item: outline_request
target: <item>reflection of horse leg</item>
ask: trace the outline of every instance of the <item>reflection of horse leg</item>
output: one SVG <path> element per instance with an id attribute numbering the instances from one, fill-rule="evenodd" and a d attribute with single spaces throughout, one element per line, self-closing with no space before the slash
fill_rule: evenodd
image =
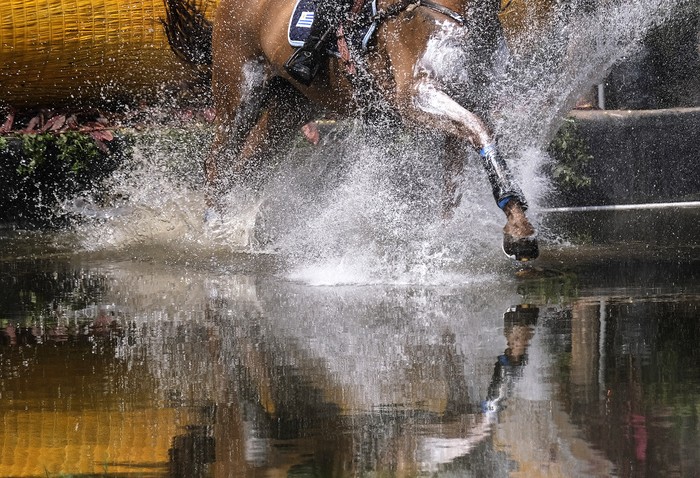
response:
<path id="1" fill-rule="evenodd" d="M 496 412 L 503 409 L 502 402 L 506 400 L 512 391 L 515 380 L 522 376 L 522 371 L 527 362 L 527 350 L 535 331 L 539 315 L 539 308 L 526 304 L 522 304 L 515 307 L 509 308 L 504 315 L 504 332 L 507 342 L 507 347 L 503 354 L 499 356 L 495 366 L 493 376 L 489 385 L 487 398 L 482 404 L 482 410 L 486 413 Z"/>
<path id="2" fill-rule="evenodd" d="M 233 173 L 237 180 L 248 180 L 245 176 L 252 173 L 241 153 L 251 131 L 260 120 L 267 95 L 267 77 L 265 65 L 258 61 L 252 61 L 240 67 L 240 76 L 232 81 L 228 80 L 231 75 L 225 66 L 220 69 L 214 68 L 213 75 L 217 115 L 214 140 L 209 154 L 205 161 L 204 167 L 207 186 L 207 201 L 209 206 L 215 206 L 226 188 L 227 176 Z"/>
<path id="3" fill-rule="evenodd" d="M 467 140 L 480 154 L 497 204 L 506 213 L 507 223 L 504 229 L 504 238 L 503 247 L 506 254 L 519 260 L 535 259 L 538 254 L 536 232 L 524 213 L 527 207 L 523 193 L 513 179 L 505 162 L 498 153 L 494 137 L 480 118 L 457 103 L 428 80 L 424 79 L 414 85 L 415 95 L 412 99 L 412 107 L 408 112 L 416 120 L 433 128 L 437 127 L 458 140 Z M 451 163 L 452 172 L 458 169 Z M 445 182 L 448 187 L 453 183 Z"/>

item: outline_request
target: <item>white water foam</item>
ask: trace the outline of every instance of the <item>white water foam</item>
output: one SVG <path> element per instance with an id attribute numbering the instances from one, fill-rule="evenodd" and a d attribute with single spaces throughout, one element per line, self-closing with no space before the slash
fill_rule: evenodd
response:
<path id="1" fill-rule="evenodd" d="M 328 151 L 312 152 L 309 161 L 320 165 L 317 176 L 325 169 L 324 191 L 278 236 L 275 246 L 288 257 L 293 266 L 291 278 L 315 284 L 368 283 L 449 283 L 470 281 L 481 272 L 481 261 L 498 242 L 501 214 L 493 203 L 484 172 L 471 160 L 464 174 L 474 179 L 464 193 L 463 206 L 456 211 L 454 219 L 446 221 L 441 218 L 442 156 L 441 139 L 429 136 L 416 136 L 400 132 L 388 133 L 379 140 L 364 138 L 361 132 L 355 131 L 346 136 L 343 147 L 334 153 L 343 158 L 341 170 L 328 176 Z M 287 191 L 279 196 L 287 200 L 293 192 Z M 281 177 L 289 178 L 291 171 Z M 295 194 L 307 195 L 303 190 Z"/>
<path id="2" fill-rule="evenodd" d="M 258 207 L 231 192 L 226 199 L 227 213 L 209 223 L 204 222 L 205 202 L 200 186 L 203 181 L 201 170 L 202 153 L 208 146 L 208 132 L 198 131 L 196 143 L 172 139 L 181 132 L 175 130 L 161 136 L 156 135 L 139 136 L 131 158 L 89 197 L 78 198 L 65 205 L 66 210 L 76 217 L 76 226 L 82 238 L 82 246 L 88 250 L 130 249 L 163 247 L 185 252 L 192 249 L 227 249 L 233 251 L 249 250 L 250 234 Z"/>

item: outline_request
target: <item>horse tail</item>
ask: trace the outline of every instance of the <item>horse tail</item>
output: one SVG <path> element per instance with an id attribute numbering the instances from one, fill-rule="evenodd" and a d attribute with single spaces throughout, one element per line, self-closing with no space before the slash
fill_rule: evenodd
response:
<path id="1" fill-rule="evenodd" d="M 161 18 L 170 47 L 178 58 L 200 70 L 209 70 L 212 62 L 212 38 L 213 24 L 205 15 L 207 7 L 207 0 L 164 0 L 166 15 L 166 20 Z"/>

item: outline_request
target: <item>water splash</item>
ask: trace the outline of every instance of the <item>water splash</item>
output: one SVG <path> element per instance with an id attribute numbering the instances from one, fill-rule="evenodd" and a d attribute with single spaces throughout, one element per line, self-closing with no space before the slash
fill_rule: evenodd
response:
<path id="1" fill-rule="evenodd" d="M 287 205 L 296 196 L 298 207 L 284 211 L 288 227 L 279 227 L 273 246 L 288 258 L 292 266 L 292 278 L 306 282 L 328 284 L 351 283 L 439 283 L 455 281 L 455 276 L 462 276 L 457 282 L 471 281 L 480 269 L 482 260 L 499 240 L 500 214 L 491 199 L 484 172 L 478 169 L 477 161 L 471 161 L 464 174 L 477 179 L 464 191 L 463 208 L 459 208 L 451 222 L 441 219 L 442 162 L 442 139 L 403 131 L 385 131 L 380 135 L 367 138 L 362 128 L 349 131 L 341 143 L 332 142 L 307 152 L 307 161 L 317 169 L 285 170 L 279 177 L 284 179 L 270 184 L 271 198 L 282 198 Z M 312 191 L 297 188 L 306 177 L 321 178 L 323 185 L 311 184 Z M 292 184 L 292 190 L 282 188 L 279 184 Z M 343 158 L 341 163 L 330 158 Z M 273 204 L 269 204 L 271 209 L 279 209 Z M 463 276 L 465 268 L 471 271 Z"/>
<path id="2" fill-rule="evenodd" d="M 99 191 L 94 191 L 90 197 L 80 197 L 65 206 L 67 211 L 79 218 L 76 225 L 82 237 L 82 246 L 88 250 L 118 249 L 132 246 L 162 244 L 173 245 L 197 241 L 198 217 L 204 209 L 203 198 L 175 182 L 158 161 L 158 156 L 146 157 L 137 147 L 130 165 L 126 165 L 112 176 Z"/>
<path id="3" fill-rule="evenodd" d="M 99 205 L 94 199 L 70 206 L 92 221 L 80 223 L 86 249 L 162 246 L 188 255 L 194 251 L 275 252 L 287 261 L 290 279 L 316 284 L 419 283 L 466 283 L 492 277 L 494 272 L 507 265 L 500 253 L 500 229 L 505 220 L 492 201 L 486 177 L 474 152 L 466 152 L 462 205 L 449 222 L 440 218 L 443 140 L 434 134 L 389 130 L 367 130 L 352 124 L 341 124 L 316 148 L 297 146 L 283 160 L 261 195 L 252 195 L 243 191 L 231 191 L 224 202 L 224 211 L 216 222 L 203 222 L 204 201 L 199 166 L 208 137 L 188 149 L 178 151 L 166 136 L 137 147 L 134 162 L 112 177 L 108 185 L 111 205 Z M 647 30 L 679 12 L 684 1 L 645 0 L 633 3 L 605 5 L 586 13 L 573 4 L 556 9 L 545 29 L 523 32 L 518 44 L 529 46 L 495 58 L 496 69 L 489 90 L 474 90 L 488 100 L 488 112 L 502 146 L 529 201 L 534 218 L 550 187 L 542 170 L 550 160 L 544 149 L 577 97 L 602 78 L 613 64 L 636 49 Z M 447 82 L 469 84 L 469 65 L 475 62 L 464 45 L 469 35 L 447 26 L 430 44 L 427 59 Z M 457 92 L 467 102 L 472 91 Z"/>
<path id="4" fill-rule="evenodd" d="M 498 133 L 502 136 L 505 147 L 511 152 L 530 146 L 540 149 L 545 148 L 562 123 L 564 116 L 574 105 L 579 97 L 594 85 L 603 81 L 612 66 L 641 48 L 641 43 L 649 30 L 666 22 L 674 15 L 684 15 L 692 0 L 643 0 L 635 2 L 602 2 L 593 9 L 588 2 L 580 0 L 559 5 L 554 10 L 548 23 L 539 29 L 526 29 L 515 40 L 509 57 L 501 59 L 498 80 L 492 84 L 492 94 L 496 98 L 492 112 Z"/>

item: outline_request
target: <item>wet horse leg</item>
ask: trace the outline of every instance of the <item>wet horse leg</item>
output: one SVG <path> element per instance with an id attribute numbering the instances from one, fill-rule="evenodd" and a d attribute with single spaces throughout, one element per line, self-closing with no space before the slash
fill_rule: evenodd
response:
<path id="1" fill-rule="evenodd" d="M 536 231 L 525 215 L 527 203 L 522 192 L 514 180 L 505 162 L 498 152 L 495 139 L 489 129 L 480 118 L 460 105 L 439 89 L 429 79 L 423 79 L 415 83 L 413 89 L 414 95 L 411 102 L 412 106 L 407 113 L 420 123 L 439 128 L 452 137 L 451 141 L 467 140 L 479 153 L 490 183 L 494 197 L 498 205 L 506 214 L 507 222 L 504 228 L 504 238 L 503 247 L 506 254 L 519 260 L 535 259 L 538 254 Z M 457 191 L 457 182 L 455 177 L 461 173 L 461 166 L 449 159 L 446 165 L 446 200 L 443 204 L 449 206 L 449 197 L 454 198 Z"/>
<path id="2" fill-rule="evenodd" d="M 309 101 L 286 80 L 280 77 L 273 77 L 267 85 L 267 94 L 264 111 L 245 144 L 242 153 L 246 163 L 253 164 L 257 174 L 257 181 L 261 186 L 272 170 L 271 166 L 264 163 L 290 147 L 291 140 L 299 133 L 300 127 L 312 119 L 314 111 Z"/>
<path id="3" fill-rule="evenodd" d="M 287 81 L 279 77 L 268 78 L 264 66 L 261 62 L 247 64 L 243 70 L 244 81 L 236 85 L 223 85 L 224 94 L 217 102 L 217 112 L 222 111 L 218 115 L 214 142 L 210 154 L 205 163 L 206 178 L 212 198 L 220 196 L 230 183 L 243 185 L 257 192 L 261 187 L 272 169 L 263 163 L 277 154 L 280 150 L 289 145 L 289 140 L 298 132 L 298 128 L 310 119 L 312 111 L 307 100 Z"/>
<path id="4" fill-rule="evenodd" d="M 242 237 L 243 245 L 256 248 L 264 246 L 271 241 L 265 223 L 263 186 L 274 168 L 274 159 L 279 158 L 279 153 L 291 146 L 293 137 L 298 134 L 300 126 L 309 121 L 313 111 L 307 106 L 308 102 L 285 80 L 275 76 L 266 83 L 263 98 L 257 118 L 253 125 L 247 128 L 247 134 L 233 145 L 236 153 L 230 165 L 232 178 L 227 182 L 242 186 L 245 199 L 241 202 L 239 197 L 236 207 L 243 205 L 243 210 L 236 213 L 237 221 L 244 224 L 245 233 Z M 210 219 L 216 218 L 221 211 L 214 210 L 207 214 Z M 224 185 L 222 180 L 219 187 Z"/>
<path id="5" fill-rule="evenodd" d="M 442 215 L 444 219 L 451 219 L 456 208 L 460 205 L 462 197 L 461 189 L 464 179 L 463 173 L 464 169 L 463 152 L 462 144 L 453 136 L 446 137 L 445 153 L 443 167 Z"/>
<path id="6" fill-rule="evenodd" d="M 240 68 L 240 74 L 232 79 L 228 70 L 214 68 L 214 97 L 217 114 L 214 141 L 204 164 L 205 179 L 207 187 L 207 203 L 209 207 L 218 207 L 218 202 L 231 181 L 247 183 L 254 174 L 254 169 L 248 161 L 248 155 L 242 154 L 252 131 L 261 119 L 267 97 L 268 85 L 266 67 L 261 61 L 250 61 Z"/>

